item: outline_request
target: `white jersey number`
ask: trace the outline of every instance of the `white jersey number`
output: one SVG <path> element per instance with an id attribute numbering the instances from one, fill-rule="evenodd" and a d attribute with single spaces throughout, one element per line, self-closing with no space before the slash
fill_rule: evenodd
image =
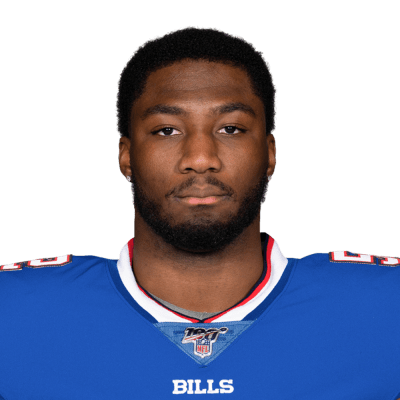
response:
<path id="1" fill-rule="evenodd" d="M 65 265 L 72 261 L 72 255 L 66 255 L 50 258 L 45 258 L 27 261 L 16 263 L 4 265 L 0 265 L 0 271 L 11 271 L 20 270 L 24 267 L 34 268 L 51 267 L 57 267 Z"/>
<path id="2" fill-rule="evenodd" d="M 337 251 L 329 253 L 330 259 L 332 262 L 345 263 L 352 263 L 371 264 L 375 264 L 378 262 L 379 265 L 383 265 L 391 267 L 398 266 L 400 265 L 400 258 L 394 257 L 384 257 L 372 255 L 361 254 L 353 253 L 346 251 Z"/>

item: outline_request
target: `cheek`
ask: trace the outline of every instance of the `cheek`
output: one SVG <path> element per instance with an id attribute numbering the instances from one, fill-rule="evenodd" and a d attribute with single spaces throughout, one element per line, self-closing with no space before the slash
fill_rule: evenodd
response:
<path id="1" fill-rule="evenodd" d="M 144 190 L 151 196 L 164 196 L 170 188 L 168 185 L 170 182 L 173 171 L 173 160 L 168 156 L 166 152 L 158 152 L 151 148 L 142 148 L 137 151 L 133 151 L 132 158 L 132 168 L 136 178 Z"/>
<path id="2" fill-rule="evenodd" d="M 265 173 L 268 165 L 267 150 L 264 146 L 259 144 L 256 146 L 248 146 L 243 148 L 241 152 L 236 152 L 230 156 L 225 164 L 226 169 L 233 178 L 236 186 L 239 190 L 242 189 L 245 191 L 258 183 L 260 179 Z"/>

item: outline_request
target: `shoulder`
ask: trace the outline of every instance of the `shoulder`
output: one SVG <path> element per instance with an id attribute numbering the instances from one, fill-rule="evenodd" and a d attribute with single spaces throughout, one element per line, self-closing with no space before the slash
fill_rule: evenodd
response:
<path id="1" fill-rule="evenodd" d="M 109 272 L 111 263 L 117 261 L 91 256 L 83 256 L 68 255 L 20 262 L 2 266 L 0 272 L 0 290 L 1 318 L 0 325 L 14 322 L 17 315 L 27 316 L 31 314 L 35 315 L 40 311 L 46 316 L 48 312 L 53 316 L 60 312 L 67 312 L 72 308 L 77 309 L 89 299 L 95 299 L 99 301 L 106 298 L 110 293 L 114 293 L 110 280 Z"/>
<path id="2" fill-rule="evenodd" d="M 335 251 L 328 253 L 319 253 L 295 260 L 295 266 L 293 276 L 295 284 L 310 288 L 315 288 L 315 290 L 323 290 L 327 293 L 334 293 L 341 292 L 342 295 L 347 291 L 352 294 L 359 293 L 360 296 L 371 296 L 376 299 L 380 297 L 397 301 L 400 303 L 400 258 L 353 253 L 349 251 Z"/>
<path id="3" fill-rule="evenodd" d="M 67 282 L 75 281 L 79 277 L 80 280 L 85 279 L 93 280 L 98 274 L 104 274 L 104 268 L 108 262 L 115 262 L 117 261 L 94 256 L 78 256 L 70 254 L 66 255 L 32 260 L 0 265 L 0 287 L 7 291 L 33 289 L 36 291 L 43 289 L 43 287 L 63 285 Z"/>
<path id="4" fill-rule="evenodd" d="M 67 265 L 69 265 L 69 268 L 74 268 L 82 266 L 92 266 L 99 263 L 109 261 L 114 261 L 103 258 L 94 256 L 80 256 L 69 254 L 60 256 L 36 259 L 32 260 L 0 265 L 0 275 L 3 272 L 36 270 L 41 269 L 45 270 L 49 268 L 54 269 L 54 268 L 58 269 Z"/>

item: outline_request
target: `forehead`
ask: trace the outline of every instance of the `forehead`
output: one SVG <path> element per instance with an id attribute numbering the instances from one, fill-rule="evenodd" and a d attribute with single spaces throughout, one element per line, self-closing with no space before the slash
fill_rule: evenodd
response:
<path id="1" fill-rule="evenodd" d="M 184 60 L 162 68 L 151 73 L 148 78 L 142 95 L 137 99 L 132 110 L 135 114 L 144 108 L 153 104 L 174 101 L 183 102 L 188 104 L 196 102 L 208 103 L 206 102 L 216 102 L 239 101 L 243 103 L 252 103 L 252 106 L 263 109 L 263 105 L 260 98 L 255 95 L 249 78 L 246 72 L 240 68 L 218 62 L 214 62 L 193 60 Z"/>

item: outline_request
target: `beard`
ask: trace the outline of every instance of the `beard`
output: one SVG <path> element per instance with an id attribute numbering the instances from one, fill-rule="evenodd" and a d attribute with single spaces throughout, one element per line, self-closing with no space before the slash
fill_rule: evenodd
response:
<path id="1" fill-rule="evenodd" d="M 132 171 L 131 180 L 133 199 L 135 209 L 141 216 L 148 226 L 167 243 L 172 245 L 181 250 L 200 253 L 207 253 L 220 251 L 235 240 L 248 226 L 250 226 L 260 213 L 261 205 L 265 200 L 268 184 L 267 170 L 255 186 L 249 190 L 247 194 L 240 203 L 237 213 L 230 213 L 225 221 L 220 221 L 206 217 L 196 217 L 195 220 L 176 224 L 173 224 L 174 220 L 173 216 L 162 211 L 161 205 L 155 202 L 147 196 L 135 178 Z M 206 183 L 223 188 L 227 187 L 214 178 L 209 177 Z M 198 208 L 207 206 L 198 204 Z M 189 187 L 186 183 L 185 187 Z"/>

